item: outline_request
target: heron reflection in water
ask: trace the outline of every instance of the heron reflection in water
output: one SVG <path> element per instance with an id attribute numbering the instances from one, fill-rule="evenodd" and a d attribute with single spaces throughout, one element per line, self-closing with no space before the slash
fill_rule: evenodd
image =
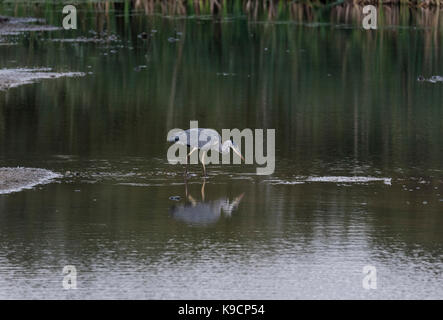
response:
<path id="1" fill-rule="evenodd" d="M 185 185 L 186 203 L 174 206 L 170 210 L 172 217 L 177 220 L 194 225 L 209 225 L 218 221 L 223 213 L 225 217 L 230 217 L 233 211 L 235 211 L 239 205 L 244 195 L 244 192 L 231 201 L 226 196 L 216 200 L 205 201 L 205 179 L 201 189 L 201 196 L 202 200 L 198 201 L 189 194 L 187 182 L 185 180 Z"/>

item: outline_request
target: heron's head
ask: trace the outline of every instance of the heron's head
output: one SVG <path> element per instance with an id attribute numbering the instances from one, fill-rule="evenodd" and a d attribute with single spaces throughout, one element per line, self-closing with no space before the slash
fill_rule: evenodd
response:
<path id="1" fill-rule="evenodd" d="M 183 141 L 186 141 L 186 134 L 182 131 L 178 130 L 177 132 L 173 132 L 168 134 L 167 139 L 168 142 L 178 142 L 181 138 L 185 140 Z"/>
<path id="2" fill-rule="evenodd" d="M 167 141 L 170 142 L 175 142 L 179 141 L 179 136 L 170 136 L 172 137 L 168 137 Z"/>

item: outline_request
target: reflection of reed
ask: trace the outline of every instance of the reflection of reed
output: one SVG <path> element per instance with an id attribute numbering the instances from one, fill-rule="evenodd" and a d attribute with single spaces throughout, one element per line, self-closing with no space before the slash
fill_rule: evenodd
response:
<path id="1" fill-rule="evenodd" d="M 131 9 L 143 12 L 148 15 L 159 14 L 165 16 L 202 15 L 245 15 L 251 20 L 267 20 L 271 21 L 283 18 L 301 22 L 312 22 L 316 20 L 327 10 L 333 18 L 344 23 L 361 23 L 363 17 L 362 6 L 368 4 L 373 4 L 383 8 L 383 13 L 380 17 L 383 23 L 390 25 L 398 25 L 401 20 L 405 21 L 405 17 L 416 16 L 416 22 L 421 26 L 435 25 L 435 17 L 439 11 L 439 0 L 416 0 L 412 1 L 400 0 L 384 0 L 381 6 L 379 0 L 361 0 L 327 1 L 323 0 L 294 2 L 295 1 L 244 0 L 240 1 L 228 0 L 191 0 L 187 1 L 167 0 L 134 0 L 129 4 Z M 123 3 L 103 1 L 93 3 L 96 14 L 105 14 L 108 18 L 110 10 L 114 10 Z M 418 10 L 409 10 L 410 6 L 418 8 Z M 331 4 L 325 8 L 324 4 Z M 428 21 L 431 16 L 432 21 Z"/>
<path id="2" fill-rule="evenodd" d="M 386 5 L 379 7 L 379 12 L 384 13 L 379 15 L 378 19 L 381 25 L 394 26 L 404 25 L 408 24 L 412 25 L 416 25 L 423 28 L 432 28 L 436 29 L 438 25 L 439 12 L 438 8 L 434 8 L 411 10 L 404 6 L 391 6 Z M 335 6 L 331 11 L 332 22 L 348 24 L 360 24 L 363 18 L 362 7 L 358 5 L 346 4 Z"/>
<path id="3" fill-rule="evenodd" d="M 279 19 L 292 20 L 302 22 L 312 22 L 325 17 L 325 14 L 329 14 L 336 19 L 361 23 L 362 16 L 362 5 L 373 4 L 383 8 L 383 14 L 380 18 L 389 24 L 395 24 L 400 20 L 411 15 L 424 15 L 416 21 L 427 23 L 427 18 L 439 12 L 439 4 L 442 0 L 383 0 L 381 6 L 379 0 L 306 0 L 302 1 L 270 0 L 165 0 L 133 0 L 126 2 L 100 1 L 92 1 L 86 6 L 94 8 L 95 15 L 105 17 L 105 22 L 113 11 L 120 11 L 126 15 L 130 15 L 132 11 L 143 12 L 147 15 L 159 14 L 165 16 L 177 16 L 192 15 L 201 16 L 208 15 L 231 16 L 247 16 L 249 20 L 264 20 L 273 21 Z M 41 6 L 30 7 L 25 3 L 18 2 L 14 7 L 14 12 L 32 10 L 35 15 L 42 10 Z M 411 7 L 419 10 L 410 10 Z"/>
<path id="4" fill-rule="evenodd" d="M 168 126 L 172 126 L 172 122 L 174 110 L 174 105 L 176 93 L 177 83 L 178 74 L 182 61 L 183 51 L 183 47 L 185 40 L 185 35 L 186 25 L 183 25 L 182 29 L 183 31 L 183 36 L 178 46 L 177 53 L 177 58 L 176 58 L 172 76 L 171 83 L 171 90 L 169 104 L 168 113 L 167 124 Z"/>
<path id="5" fill-rule="evenodd" d="M 139 49 L 121 53 L 119 63 L 102 65 L 93 66 L 101 79 L 92 90 L 84 90 L 80 82 L 71 82 L 67 91 L 63 81 L 47 83 L 47 100 L 66 107 L 41 118 L 40 128 L 51 128 L 49 115 L 56 115 L 70 125 L 58 128 L 57 134 L 70 142 L 65 145 L 72 152 L 95 152 L 118 142 L 127 147 L 127 151 L 137 153 L 147 142 L 139 137 L 148 137 L 152 143 L 164 140 L 164 132 L 173 127 L 186 127 L 191 119 L 200 119 L 209 127 L 225 128 L 232 127 L 278 127 L 280 135 L 292 141 L 304 141 L 308 148 L 298 143 L 281 151 L 281 155 L 299 159 L 320 154 L 322 150 L 332 147 L 344 153 L 351 149 L 356 159 L 372 153 L 381 153 L 388 159 L 401 161 L 405 154 L 429 154 L 428 161 L 441 161 L 441 136 L 437 126 L 429 126 L 428 121 L 441 118 L 438 91 L 422 98 L 417 95 L 417 76 L 441 75 L 441 48 L 437 40 L 443 33 L 437 8 L 413 9 L 403 6 L 379 6 L 379 30 L 375 32 L 361 32 L 361 7 L 349 4 L 338 5 L 320 14 L 312 4 L 282 3 L 274 7 L 275 20 L 256 23 L 251 19 L 262 19 L 263 2 L 251 1 L 229 7 L 223 0 L 221 14 L 250 11 L 248 23 L 221 23 L 224 19 L 163 19 L 157 16 L 146 19 L 143 14 L 131 15 L 136 3 L 130 8 L 111 3 L 107 8 L 103 3 L 94 4 L 103 10 L 94 11 L 97 19 L 84 19 L 85 10 L 79 10 L 83 31 L 100 29 L 117 34 Z M 6 65 L 8 60 L 33 61 L 39 66 L 43 63 L 32 39 L 19 53 L 5 51 L 0 62 Z M 80 46 L 70 60 L 71 70 L 82 70 L 79 57 L 98 54 L 93 47 Z M 211 10 L 200 1 L 188 1 L 184 6 L 188 15 L 200 10 L 202 15 Z M 92 121 L 86 122 L 77 107 L 99 104 L 110 109 L 103 115 L 93 108 L 86 114 Z M 66 65 L 65 51 L 53 50 L 45 55 L 55 65 Z M 162 9 L 158 1 L 140 1 L 136 4 L 151 12 Z M 58 102 L 53 92 L 65 89 L 69 101 Z M 143 32 L 149 34 L 154 27 L 158 32 L 144 41 L 136 36 Z M 135 65 L 148 64 L 149 72 L 133 72 Z M 0 130 L 8 132 L 7 120 L 4 115 L 0 117 Z M 183 33 L 179 41 L 170 44 L 168 37 L 175 36 L 177 31 Z M 165 0 L 164 10 L 182 11 Z M 373 131 L 374 122 L 387 130 L 380 133 Z M 126 92 L 111 98 L 109 92 Z M 331 104 L 337 109 L 331 114 L 327 113 Z M 127 106 L 123 117 L 119 112 L 121 106 Z M 117 19 L 127 20 L 118 28 Z M 20 136 L 25 129 L 8 135 Z M 110 124 L 118 129 L 109 134 Z M 42 148 L 43 140 L 32 144 Z M 418 131 L 423 140 L 416 144 Z M 50 16 L 54 9 L 42 12 Z M 9 139 L 0 137 L 0 142 L 6 143 Z M 34 121 L 25 125 L 33 129 Z M 29 8 L 24 14 L 33 16 Z M 411 143 L 405 145 L 404 139 L 410 139 Z M 332 22 L 323 26 L 315 23 Z M 78 145 L 83 139 L 90 142 Z M 384 150 L 376 150 L 380 144 Z M 53 135 L 47 132 L 40 136 Z"/>
<path id="6" fill-rule="evenodd" d="M 396 18 L 389 16 L 390 12 L 394 15 L 398 13 L 400 7 L 427 8 L 438 11 L 443 2 L 443 0 L 325 0 L 302 0 L 298 1 L 284 0 L 134 0 L 126 2 L 103 1 L 93 1 L 88 5 L 93 7 L 97 13 L 104 13 L 107 17 L 111 11 L 121 6 L 127 6 L 131 9 L 143 12 L 148 15 L 159 14 L 166 16 L 189 15 L 246 15 L 250 20 L 265 19 L 270 21 L 284 17 L 299 21 L 311 21 L 322 11 L 326 9 L 334 11 L 335 8 L 346 16 L 358 14 L 361 18 L 362 5 L 371 4 L 384 7 L 387 20 Z M 15 4 L 15 11 L 26 4 L 20 3 Z M 40 9 L 36 5 L 35 10 Z"/>
<path id="7" fill-rule="evenodd" d="M 313 8 L 319 8 L 327 6 L 335 6 L 339 4 L 367 5 L 368 4 L 379 5 L 380 3 L 384 5 L 407 5 L 417 7 L 435 7 L 442 4 L 442 0 L 352 0 L 302 0 L 297 2 L 288 0 L 188 0 L 179 1 L 175 0 L 132 0 L 136 9 L 142 9 L 148 14 L 156 13 L 157 7 L 161 8 L 161 14 L 170 15 L 178 14 L 182 15 L 187 14 L 216 14 L 225 12 L 230 13 L 237 8 L 242 10 L 242 13 L 252 17 L 257 18 L 259 14 L 263 14 L 271 20 L 278 15 L 279 11 L 286 10 L 291 10 L 296 7 Z"/>

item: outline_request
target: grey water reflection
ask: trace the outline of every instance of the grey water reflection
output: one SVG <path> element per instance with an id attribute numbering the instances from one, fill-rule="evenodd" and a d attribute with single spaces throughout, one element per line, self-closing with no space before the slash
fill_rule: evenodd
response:
<path id="1" fill-rule="evenodd" d="M 188 182 L 186 178 L 185 183 L 185 203 L 171 207 L 170 212 L 173 218 L 186 224 L 202 226 L 213 224 L 217 222 L 221 218 L 222 214 L 226 217 L 231 217 L 232 213 L 236 210 L 244 196 L 244 192 L 230 201 L 227 197 L 222 197 L 215 200 L 209 200 L 205 198 L 205 193 L 206 179 L 203 180 L 201 191 L 201 200 L 197 200 L 188 192 Z"/>

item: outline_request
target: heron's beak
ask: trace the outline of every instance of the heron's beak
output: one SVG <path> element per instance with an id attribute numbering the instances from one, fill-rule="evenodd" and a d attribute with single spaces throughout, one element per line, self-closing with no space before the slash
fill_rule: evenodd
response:
<path id="1" fill-rule="evenodd" d="M 232 147 L 231 147 L 236 154 L 245 162 L 245 160 L 243 156 L 241 154 L 239 150 L 236 149 L 238 148 Z"/>

